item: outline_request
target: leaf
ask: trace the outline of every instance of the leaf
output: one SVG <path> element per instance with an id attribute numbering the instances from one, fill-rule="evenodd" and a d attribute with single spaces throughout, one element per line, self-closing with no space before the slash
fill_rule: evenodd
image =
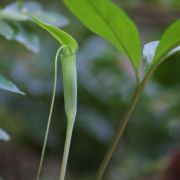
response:
<path id="1" fill-rule="evenodd" d="M 0 140 L 7 142 L 10 140 L 10 137 L 8 133 L 1 128 L 0 129 Z"/>
<path id="2" fill-rule="evenodd" d="M 26 13 L 20 12 L 13 7 L 15 6 L 11 7 L 10 5 L 6 7 L 5 8 L 0 10 L 0 20 L 4 20 L 19 21 L 26 21 L 30 18 L 25 14 Z"/>
<path id="3" fill-rule="evenodd" d="M 39 20 L 35 17 L 33 17 L 34 21 L 41 27 L 49 32 L 55 39 L 59 41 L 60 44 L 68 47 L 72 53 L 76 52 L 77 48 L 78 50 L 78 45 L 75 39 L 71 36 L 65 32 L 51 25 L 45 23 Z"/>
<path id="4" fill-rule="evenodd" d="M 138 30 L 137 29 L 135 25 L 125 13 L 122 9 L 117 7 L 112 1 L 108 0 L 64 0 L 69 9 L 80 19 L 85 26 L 95 33 L 104 38 L 111 43 L 117 48 L 121 51 L 128 56 L 135 71 L 137 76 L 141 57 L 141 48 Z"/>
<path id="5" fill-rule="evenodd" d="M 151 42 L 145 45 L 143 49 L 143 53 L 144 65 L 145 70 L 148 70 L 152 64 L 153 59 L 155 55 L 157 48 L 159 44 L 159 41 L 155 41 Z M 179 51 L 180 51 L 180 46 L 177 46 L 177 47 L 173 49 L 169 52 L 168 53 L 164 58 L 164 60 L 168 58 L 170 56 L 174 54 Z"/>
<path id="6" fill-rule="evenodd" d="M 32 15 L 44 22 L 48 24 L 50 24 L 54 26 L 61 27 L 62 27 L 68 24 L 69 23 L 68 19 L 64 16 L 58 13 L 50 11 L 36 11 L 38 12 L 34 12 L 29 15 Z"/>
<path id="7" fill-rule="evenodd" d="M 0 75 L 0 89 L 1 89 L 12 92 L 17 93 L 24 95 L 26 94 L 20 90 L 19 89 L 17 86 L 10 81 L 5 78 L 4 77 Z"/>
<path id="8" fill-rule="evenodd" d="M 0 9 L 0 35 L 4 36 L 6 39 L 10 40 L 14 40 L 24 45 L 27 49 L 32 51 L 36 53 L 39 52 L 40 46 L 39 38 L 38 36 L 28 24 L 28 28 L 27 25 L 23 22 L 31 22 L 32 24 L 32 15 L 36 16 L 41 20 L 47 23 L 51 23 L 54 26 L 61 27 L 67 25 L 69 22 L 67 18 L 60 14 L 55 12 L 49 11 L 45 11 L 39 3 L 33 1 L 29 1 L 27 2 L 23 2 L 21 11 L 20 9 L 19 11 L 18 3 L 17 2 L 9 4 L 3 9 Z"/>
<path id="9" fill-rule="evenodd" d="M 36 53 L 39 52 L 40 47 L 40 43 L 38 35 L 34 32 L 32 28 L 26 26 L 18 23 L 14 23 L 11 25 L 3 21 L 1 22 L 0 20 L 0 34 L 8 40 L 14 40 L 24 45 L 27 49 L 32 51 Z"/>
<path id="10" fill-rule="evenodd" d="M 33 12 L 37 11 L 41 11 L 43 9 L 41 4 L 35 1 L 24 1 L 22 4 L 22 9 L 21 11 L 25 13 L 28 11 L 33 11 L 31 12 L 35 11 Z M 13 2 L 15 3 L 12 3 L 5 7 L 7 8 L 5 9 L 9 8 L 11 10 L 19 11 L 18 3 L 17 2 Z"/>
<path id="11" fill-rule="evenodd" d="M 23 2 L 22 6 L 22 10 L 20 12 L 19 10 L 18 3 L 16 2 L 11 3 L 6 6 L 5 8 L 0 11 L 0 19 L 3 19 L 15 21 L 25 21 L 30 20 L 30 18 L 28 14 L 28 12 L 32 12 L 41 11 L 42 9 L 41 5 L 39 3 L 31 1 L 27 1 L 29 2 Z"/>
<path id="12" fill-rule="evenodd" d="M 0 35 L 1 35 L 7 39 L 8 40 L 12 39 L 14 34 L 13 28 L 7 23 L 3 21 L 0 21 Z"/>
<path id="13" fill-rule="evenodd" d="M 17 2 L 7 5 L 4 9 L 0 10 L 0 20 L 4 20 L 19 21 L 30 21 L 32 20 L 31 17 L 33 15 L 37 17 L 43 21 L 47 23 L 51 23 L 53 25 L 58 27 L 62 27 L 68 24 L 69 22 L 67 18 L 60 14 L 55 12 L 43 10 L 42 6 L 38 3 L 33 1 L 26 1 L 28 2 L 23 2 L 21 11 L 19 11 L 18 4 Z"/>
<path id="14" fill-rule="evenodd" d="M 176 21 L 176 22 L 169 26 L 162 36 L 160 42 L 158 46 L 153 60 L 153 64 L 159 63 L 163 61 L 166 57 L 169 52 L 176 47 L 180 45 L 180 19 Z"/>
<path id="15" fill-rule="evenodd" d="M 40 43 L 38 35 L 29 27 L 23 26 L 20 24 L 15 24 L 15 29 L 16 27 L 17 32 L 14 36 L 13 39 L 24 45 L 27 49 L 32 51 L 36 53 L 38 53 L 40 48 Z"/>

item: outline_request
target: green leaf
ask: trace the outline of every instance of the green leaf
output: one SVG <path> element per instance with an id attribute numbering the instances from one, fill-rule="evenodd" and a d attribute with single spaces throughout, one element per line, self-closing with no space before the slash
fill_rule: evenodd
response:
<path id="1" fill-rule="evenodd" d="M 0 75 L 0 89 L 1 89 L 12 92 L 17 93 L 24 95 L 26 94 L 20 90 L 19 89 L 17 86 L 10 81 L 5 78 L 4 77 Z"/>
<path id="2" fill-rule="evenodd" d="M 144 65 L 145 70 L 147 70 L 151 67 L 153 59 L 155 55 L 157 48 L 159 44 L 159 41 L 155 41 L 151 42 L 145 45 L 143 49 L 143 53 Z M 180 51 L 180 46 L 177 46 L 177 47 L 173 49 L 169 52 L 168 53 L 164 58 L 164 60 L 168 58 L 170 56 L 174 54 L 179 51 Z"/>
<path id="3" fill-rule="evenodd" d="M 10 137 L 8 133 L 1 128 L 0 129 L 0 140 L 7 142 L 10 140 Z"/>
<path id="4" fill-rule="evenodd" d="M 39 20 L 35 17 L 33 17 L 34 21 L 41 27 L 49 32 L 61 45 L 66 46 L 69 48 L 70 52 L 74 53 L 78 49 L 78 45 L 75 39 L 71 36 L 65 32 L 60 29 L 57 28 L 51 25 L 45 23 Z"/>
<path id="5" fill-rule="evenodd" d="M 0 21 L 0 35 L 1 35 L 7 39 L 8 40 L 12 39 L 14 34 L 13 28 L 7 23 L 3 21 Z"/>
<path id="6" fill-rule="evenodd" d="M 138 30 L 137 29 L 135 25 L 125 13 L 122 9 L 118 7 L 110 0 L 64 0 L 66 5 L 67 5 L 72 12 L 80 19 L 85 26 L 95 33 L 99 35 L 104 38 L 128 56 L 135 71 L 137 76 L 141 57 L 141 48 Z"/>
<path id="7" fill-rule="evenodd" d="M 166 57 L 169 52 L 176 47 L 180 45 L 180 20 L 179 18 L 176 22 L 169 26 L 162 36 L 160 42 L 158 46 L 152 63 L 154 64 L 162 62 Z"/>

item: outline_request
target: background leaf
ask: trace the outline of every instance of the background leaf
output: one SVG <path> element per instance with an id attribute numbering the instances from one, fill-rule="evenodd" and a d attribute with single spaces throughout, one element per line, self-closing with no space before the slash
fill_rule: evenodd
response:
<path id="1" fill-rule="evenodd" d="M 18 8 L 17 3 L 13 3 L 9 4 L 4 8 L 0 10 L 0 20 L 4 20 L 17 21 L 25 21 L 29 19 L 29 18 L 26 13 L 22 13 L 24 12 L 18 10 Z"/>
<path id="2" fill-rule="evenodd" d="M 12 92 L 17 93 L 24 95 L 26 94 L 20 90 L 19 89 L 17 86 L 10 81 L 5 78 L 4 77 L 0 75 L 0 89 L 1 89 Z"/>
<path id="3" fill-rule="evenodd" d="M 162 37 L 158 46 L 153 60 L 153 64 L 155 63 L 159 63 L 159 61 L 163 61 L 164 59 L 170 51 L 179 45 L 180 45 L 180 20 L 179 18 L 176 22 L 169 26 L 162 36 Z"/>
<path id="4" fill-rule="evenodd" d="M 6 142 L 10 140 L 10 137 L 8 133 L 1 128 L 0 129 L 0 140 L 5 141 Z"/>
<path id="5" fill-rule="evenodd" d="M 124 11 L 116 6 L 112 1 L 108 0 L 100 0 L 96 1 L 92 0 L 75 0 L 77 1 L 71 0 L 65 0 L 66 4 L 69 8 L 82 22 L 87 27 L 92 31 L 97 34 L 104 38 L 110 42 L 117 48 L 127 55 L 131 61 L 137 75 L 138 71 L 141 57 L 141 49 L 138 31 L 135 25 L 124 12 Z"/>
<path id="6" fill-rule="evenodd" d="M 13 39 L 22 44 L 29 50 L 34 51 L 32 52 L 38 53 L 40 49 L 40 43 L 38 35 L 34 32 L 32 28 L 24 26 L 20 24 L 16 24 L 18 23 L 14 24 L 15 28 L 16 28 L 16 32 L 13 38 Z"/>
<path id="7" fill-rule="evenodd" d="M 37 34 L 31 26 L 31 24 L 33 25 L 32 15 L 36 16 L 37 18 L 46 23 L 48 23 L 54 26 L 61 27 L 65 26 L 69 23 L 68 19 L 62 15 L 56 12 L 52 11 L 47 11 L 42 8 L 41 4 L 38 3 L 33 1 L 26 1 L 28 2 L 23 2 L 21 11 L 19 10 L 17 2 L 9 4 L 2 9 L 0 9 L 0 34 L 8 40 L 14 40 L 20 43 L 26 47 L 27 49 L 32 51 L 36 53 L 39 52 L 40 46 L 39 38 Z"/>
<path id="8" fill-rule="evenodd" d="M 58 13 L 51 11 L 49 11 L 43 10 L 42 6 L 38 3 L 34 1 L 30 1 L 26 2 L 23 2 L 22 6 L 22 10 L 20 12 L 19 10 L 17 2 L 13 3 L 7 5 L 4 9 L 0 10 L 0 20 L 4 20 L 19 21 L 30 21 L 32 20 L 31 17 L 33 15 L 37 17 L 47 23 L 50 23 L 55 26 L 61 27 L 66 25 L 69 23 L 68 19 L 64 16 Z"/>

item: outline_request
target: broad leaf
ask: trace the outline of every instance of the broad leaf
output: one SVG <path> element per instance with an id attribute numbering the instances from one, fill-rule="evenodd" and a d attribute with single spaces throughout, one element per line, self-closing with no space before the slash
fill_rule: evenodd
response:
<path id="1" fill-rule="evenodd" d="M 159 63 L 164 60 L 167 55 L 171 50 L 180 45 L 180 20 L 177 20 L 176 22 L 169 26 L 162 36 L 160 42 L 158 46 L 153 60 L 153 64 Z"/>
<path id="2" fill-rule="evenodd" d="M 149 69 L 151 65 L 156 52 L 157 48 L 159 44 L 159 41 L 155 41 L 151 42 L 145 45 L 143 49 L 143 53 L 144 65 L 145 70 L 148 70 Z M 174 54 L 179 51 L 180 51 L 180 46 L 177 47 L 173 49 L 169 52 L 168 52 L 164 58 L 165 59 L 166 59 L 170 56 Z"/>
<path id="3" fill-rule="evenodd" d="M 1 128 L 0 129 L 0 140 L 3 141 L 8 142 L 10 139 L 10 137 L 8 133 Z"/>
<path id="4" fill-rule="evenodd" d="M 10 81 L 5 78 L 4 77 L 0 75 L 0 89 L 1 89 L 12 92 L 17 93 L 24 95 L 26 94 L 20 90 L 19 89 L 17 86 Z"/>
<path id="5" fill-rule="evenodd" d="M 78 45 L 75 39 L 71 36 L 65 32 L 60 29 L 57 28 L 51 25 L 45 23 L 41 21 L 34 17 L 33 16 L 34 21 L 41 27 L 48 31 L 56 40 L 58 40 L 61 45 L 67 46 L 70 50 L 70 51 L 74 53 L 78 48 Z"/>
<path id="6" fill-rule="evenodd" d="M 125 13 L 122 9 L 116 6 L 112 1 L 113 0 L 64 0 L 66 5 L 67 5 L 72 12 L 80 19 L 85 26 L 95 33 L 99 35 L 107 40 L 111 43 L 117 48 L 127 55 L 131 61 L 137 76 L 141 57 L 141 48 L 138 30 L 137 29 L 135 25 Z"/>

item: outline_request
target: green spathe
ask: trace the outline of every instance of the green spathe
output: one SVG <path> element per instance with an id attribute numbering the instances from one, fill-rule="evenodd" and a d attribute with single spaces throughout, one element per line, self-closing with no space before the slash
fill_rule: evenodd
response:
<path id="1" fill-rule="evenodd" d="M 57 63 L 60 52 L 61 53 L 62 69 L 63 76 L 64 96 L 65 110 L 67 118 L 67 127 L 65 143 L 63 156 L 60 174 L 59 176 L 59 180 L 64 180 L 65 176 L 70 147 L 72 135 L 77 108 L 77 82 L 76 61 L 76 52 L 78 48 L 78 45 L 75 39 L 68 34 L 61 30 L 51 25 L 45 23 L 34 17 L 33 18 L 38 25 L 47 31 L 57 40 L 58 40 L 61 45 L 56 54 L 55 61 L 54 87 L 50 110 L 47 127 L 45 135 L 44 143 L 40 162 L 37 176 L 37 180 L 39 180 L 43 162 L 45 153 L 45 150 L 47 142 L 51 120 L 54 103 L 56 91 L 57 81 Z"/>
<path id="2" fill-rule="evenodd" d="M 44 23 L 38 19 L 34 17 L 33 16 L 34 21 L 40 26 L 51 34 L 62 46 L 67 46 L 67 49 L 68 47 L 71 53 L 75 53 L 77 51 L 78 47 L 78 45 L 74 38 L 65 32 L 58 28 L 53 26 L 46 23 Z"/>

